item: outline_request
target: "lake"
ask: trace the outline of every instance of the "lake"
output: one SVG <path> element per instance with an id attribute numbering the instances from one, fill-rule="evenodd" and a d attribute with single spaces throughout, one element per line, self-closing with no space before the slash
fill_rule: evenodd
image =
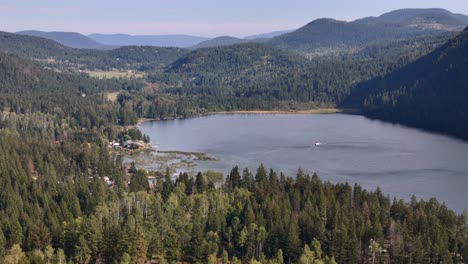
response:
<path id="1" fill-rule="evenodd" d="M 174 150 L 200 152 L 216 157 L 220 161 L 198 161 L 195 170 L 204 171 L 210 169 L 227 173 L 236 165 L 242 168 L 247 167 L 255 171 L 259 163 L 292 176 L 301 168 L 310 173 L 316 172 L 321 179 L 335 183 L 340 182 L 358 183 L 368 190 L 374 190 L 379 185 L 385 193 L 408 201 L 413 194 L 419 199 L 427 199 L 434 197 L 444 202 L 451 208 L 459 212 L 468 209 L 468 143 L 454 138 L 383 122 L 368 119 L 363 116 L 339 114 L 317 114 L 313 115 L 285 114 L 272 115 L 233 114 L 231 115 L 213 115 L 186 119 L 146 122 L 140 125 L 142 132 L 150 136 L 152 144 L 159 150 Z"/>

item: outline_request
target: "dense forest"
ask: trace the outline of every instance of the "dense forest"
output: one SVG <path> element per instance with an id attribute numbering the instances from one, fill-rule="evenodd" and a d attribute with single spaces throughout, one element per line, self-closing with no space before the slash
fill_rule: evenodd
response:
<path id="1" fill-rule="evenodd" d="M 260 166 L 255 174 L 235 167 L 224 182 L 210 174 L 198 174 L 194 179 L 182 173 L 174 183 L 168 174 L 162 174 L 154 189 L 149 189 L 146 171 L 126 167 L 110 158 L 105 138 L 98 129 L 89 131 L 96 136 L 81 137 L 82 132 L 75 131 L 49 115 L 37 113 L 25 115 L 2 115 L 3 125 L 0 146 L 0 217 L 0 256 L 5 263 L 138 263 L 153 260 L 159 263 L 173 262 L 230 263 L 252 262 L 256 263 L 369 263 L 373 258 L 382 263 L 461 263 L 467 258 L 466 216 L 458 215 L 433 199 L 427 202 L 412 200 L 408 202 L 386 198 L 379 189 L 373 192 L 365 191 L 359 186 L 322 182 L 316 175 L 310 176 L 299 170 L 294 179 Z M 103 177 L 110 177 L 115 184 L 111 186 L 104 182 Z M 57 144 L 56 133 L 62 133 L 61 141 Z"/>
<path id="2" fill-rule="evenodd" d="M 123 125 L 136 123 L 136 116 L 131 109 L 125 109 L 108 101 L 105 95 L 107 92 L 127 90 L 140 90 L 143 85 L 135 80 L 116 79 L 98 80 L 85 75 L 57 73 L 53 71 L 45 69 L 39 64 L 19 58 L 13 55 L 0 54 L 0 111 L 12 112 L 19 114 L 26 114 L 39 112 L 54 115 L 58 120 L 72 117 L 71 124 L 82 128 L 103 127 L 114 124 L 119 124 Z"/>
<path id="3" fill-rule="evenodd" d="M 468 51 L 468 27 L 461 34 L 433 52 L 400 69 L 382 77 L 365 82 L 356 87 L 354 95 L 362 100 L 363 107 L 365 114 L 374 117 L 440 132 L 448 133 L 468 140 L 468 104 L 468 79 L 467 75 L 468 69 L 467 55 Z"/>
<path id="4" fill-rule="evenodd" d="M 330 19 L 318 19 L 293 32 L 273 38 L 269 43 L 274 46 L 306 52 L 322 48 L 355 47 L 366 45 L 370 43 L 383 41 L 411 39 L 417 37 L 433 35 L 440 33 L 436 30 L 424 30 L 417 27 L 406 27 L 402 25 L 388 22 L 377 19 L 365 19 L 349 22 Z"/>
<path id="5" fill-rule="evenodd" d="M 349 96 L 353 87 L 361 81 L 384 75 L 428 53 L 441 45 L 454 34 L 449 33 L 435 37 L 415 39 L 368 46 L 356 52 L 317 57 L 308 59 L 292 52 L 280 50 L 256 43 L 195 50 L 183 56 L 168 66 L 165 70 L 149 73 L 147 79 L 157 86 L 137 93 L 122 93 L 119 102 L 132 107 L 140 117 L 158 118 L 184 116 L 207 112 L 241 110 L 262 110 L 307 109 L 321 107 L 331 107 L 342 104 Z M 355 105 L 342 105 L 346 107 L 355 107 Z"/>
<path id="6" fill-rule="evenodd" d="M 67 47 L 51 40 L 39 37 L 0 32 L 0 51 L 20 56 L 24 58 L 33 59 L 40 61 L 48 67 L 62 71 L 68 71 L 77 72 L 80 70 L 110 70 L 114 69 L 123 70 L 138 70 L 142 71 L 153 70 L 173 62 L 182 55 L 189 51 L 180 48 L 162 47 L 138 46 L 128 46 L 107 50 L 79 49 Z"/>
<path id="7" fill-rule="evenodd" d="M 277 47 L 295 50 L 308 53 L 318 49 L 330 49 L 356 47 L 360 47 L 375 43 L 399 40 L 406 40 L 426 36 L 434 36 L 444 32 L 459 31 L 468 25 L 468 17 L 464 15 L 455 14 L 443 9 L 433 8 L 426 9 L 401 9 L 390 12 L 377 17 L 367 17 L 348 22 L 325 18 L 315 20 L 300 28 L 292 32 L 278 36 L 268 41 L 268 44 Z"/>

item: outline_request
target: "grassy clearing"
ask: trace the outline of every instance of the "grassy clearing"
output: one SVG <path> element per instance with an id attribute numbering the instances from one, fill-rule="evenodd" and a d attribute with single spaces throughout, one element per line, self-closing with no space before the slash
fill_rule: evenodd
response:
<path id="1" fill-rule="evenodd" d="M 110 71 L 84 71 L 92 77 L 101 79 L 116 78 L 142 78 L 144 77 L 143 73 L 136 72 L 132 71 L 121 71 L 114 70 Z"/>
<path id="2" fill-rule="evenodd" d="M 106 95 L 108 100 L 112 102 L 116 102 L 117 98 L 120 93 L 121 92 L 110 92 L 112 93 L 107 93 Z"/>

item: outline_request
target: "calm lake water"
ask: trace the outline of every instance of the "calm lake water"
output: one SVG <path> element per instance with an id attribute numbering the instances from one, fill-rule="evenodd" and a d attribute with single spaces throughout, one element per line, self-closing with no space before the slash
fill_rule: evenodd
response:
<path id="1" fill-rule="evenodd" d="M 255 170 L 261 162 L 267 167 L 284 172 L 288 175 L 294 175 L 299 167 L 310 173 L 316 172 L 321 179 L 336 182 L 358 183 L 372 191 L 379 185 L 386 194 L 408 200 L 413 194 L 419 199 L 437 198 L 459 213 L 468 208 L 468 143 L 449 137 L 373 120 L 361 116 L 337 114 L 313 115 L 234 115 L 216 115 L 179 120 L 145 122 L 140 127 L 142 132 L 149 135 L 153 144 L 160 150 L 174 150 L 204 152 L 221 160 L 198 162 L 196 170 L 204 171 L 210 169 L 228 173 L 235 164 L 243 168 L 247 167 Z M 321 146 L 316 146 L 315 142 L 320 142 Z"/>

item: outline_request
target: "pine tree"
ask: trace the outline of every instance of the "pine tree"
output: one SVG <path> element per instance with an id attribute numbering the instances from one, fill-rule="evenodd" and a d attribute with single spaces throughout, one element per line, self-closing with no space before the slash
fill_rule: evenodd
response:
<path id="1" fill-rule="evenodd" d="M 147 244 L 143 230 L 140 226 L 137 226 L 136 229 L 136 248 L 137 252 L 135 264 L 142 264 L 146 263 L 147 257 Z"/>
<path id="2" fill-rule="evenodd" d="M 16 244 L 12 246 L 7 255 L 5 256 L 3 260 L 4 264 L 27 264 L 28 262 L 26 255 L 19 244 Z"/>
<path id="3" fill-rule="evenodd" d="M 161 193 L 164 200 L 165 201 L 167 201 L 171 193 L 173 192 L 174 186 L 170 176 L 169 168 L 167 168 L 165 175 L 165 179 L 163 183 L 162 189 L 162 193 Z"/>
<path id="4" fill-rule="evenodd" d="M 226 185 L 228 190 L 231 191 L 235 189 L 236 188 L 240 188 L 241 184 L 241 177 L 239 171 L 239 167 L 237 166 L 235 166 L 231 171 L 229 175 L 226 180 L 227 181 Z"/>
<path id="5" fill-rule="evenodd" d="M 74 254 L 73 258 L 75 262 L 81 264 L 88 264 L 91 258 L 91 251 L 89 248 L 85 239 L 82 235 L 80 235 L 74 249 Z"/>
<path id="6" fill-rule="evenodd" d="M 302 243 L 299 237 L 300 235 L 299 231 L 299 227 L 295 216 L 291 215 L 290 218 L 289 224 L 286 235 L 286 239 L 284 242 L 283 247 L 285 250 L 285 256 L 288 261 L 292 262 L 296 262 L 299 257 L 300 253 L 301 253 Z"/>
<path id="7" fill-rule="evenodd" d="M 6 239 L 3 233 L 1 227 L 0 229 L 0 259 L 4 256 L 5 252 L 6 243 Z"/>
<path id="8" fill-rule="evenodd" d="M 205 192 L 208 188 L 206 181 L 204 177 L 200 171 L 196 176 L 195 183 L 195 187 L 196 193 L 201 193 Z"/>

